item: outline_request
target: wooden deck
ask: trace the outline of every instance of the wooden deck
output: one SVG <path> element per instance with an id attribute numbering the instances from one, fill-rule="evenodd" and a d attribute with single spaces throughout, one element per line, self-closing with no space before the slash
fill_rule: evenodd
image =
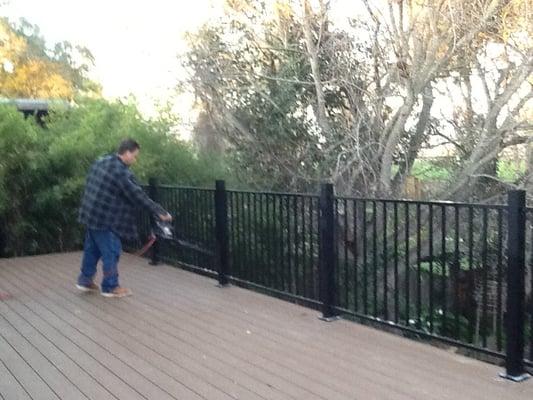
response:
<path id="1" fill-rule="evenodd" d="M 533 380 L 518 384 L 498 379 L 500 368 L 419 343 L 346 321 L 326 323 L 319 320 L 315 311 L 236 287 L 217 288 L 214 280 L 168 266 L 151 267 L 144 260 L 126 254 L 121 261 L 121 283 L 133 289 L 134 297 L 119 299 L 106 299 L 99 295 L 79 293 L 74 287 L 81 254 L 67 254 L 0 260 L 0 292 L 5 293 L 0 302 L 0 398 L 4 400 L 25 399 L 128 399 L 191 399 L 260 399 L 345 400 L 351 399 L 442 400 L 533 399 Z"/>

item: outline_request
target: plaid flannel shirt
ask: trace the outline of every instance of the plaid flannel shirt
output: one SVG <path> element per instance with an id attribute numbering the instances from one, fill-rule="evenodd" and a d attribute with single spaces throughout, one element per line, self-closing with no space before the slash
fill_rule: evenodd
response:
<path id="1" fill-rule="evenodd" d="M 136 181 L 133 174 L 125 163 L 116 155 L 108 155 L 99 159 L 91 166 L 88 176 L 79 214 L 79 221 L 90 229 L 110 229 L 125 240 L 133 240 L 138 237 L 136 219 L 138 209 L 143 207 L 155 214 L 165 214 L 166 212 L 161 206 L 150 199 Z"/>

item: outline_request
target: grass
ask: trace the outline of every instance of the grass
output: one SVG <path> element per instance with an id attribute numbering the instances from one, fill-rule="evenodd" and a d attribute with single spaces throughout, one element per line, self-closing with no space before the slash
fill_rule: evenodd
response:
<path id="1" fill-rule="evenodd" d="M 453 174 L 453 169 L 451 165 L 451 160 L 447 159 L 437 159 L 433 160 L 425 159 L 420 159 L 415 161 L 411 173 L 415 177 L 423 181 L 434 181 L 445 182 L 452 178 Z M 503 181 L 511 183 L 515 182 L 525 174 L 526 170 L 526 160 L 521 160 L 517 161 L 508 159 L 500 159 L 497 164 L 497 172 L 496 176 Z"/>

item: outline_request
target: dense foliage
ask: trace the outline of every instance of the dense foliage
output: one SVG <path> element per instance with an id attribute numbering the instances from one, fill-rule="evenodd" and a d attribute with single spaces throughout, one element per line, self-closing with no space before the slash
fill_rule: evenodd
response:
<path id="1" fill-rule="evenodd" d="M 192 147 L 170 134 L 172 121 L 143 119 L 134 106 L 97 100 L 86 100 L 74 107 L 51 113 L 44 128 L 10 107 L 0 107 L 0 147 L 2 154 L 0 161 L 0 255 L 17 255 L 73 249 L 80 245 L 81 228 L 76 221 L 78 207 L 86 173 L 90 165 L 97 157 L 113 151 L 123 137 L 134 137 L 141 145 L 141 156 L 134 170 L 139 180 L 146 182 L 149 176 L 158 177 L 161 182 L 194 185 L 212 185 L 215 178 L 225 175 L 221 163 L 211 156 L 196 155 Z"/>

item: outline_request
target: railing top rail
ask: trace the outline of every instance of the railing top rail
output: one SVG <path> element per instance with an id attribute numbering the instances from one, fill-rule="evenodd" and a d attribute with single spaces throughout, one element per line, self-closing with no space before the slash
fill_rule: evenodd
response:
<path id="1" fill-rule="evenodd" d="M 294 197 L 298 197 L 317 198 L 317 200 L 320 196 L 316 194 L 312 193 L 297 193 L 285 192 L 263 191 L 238 190 L 230 189 L 231 190 L 227 190 L 227 192 L 234 193 L 255 194 L 266 195 L 274 195 Z"/>
<path id="2" fill-rule="evenodd" d="M 184 186 L 170 185 L 164 184 L 162 185 L 158 185 L 159 188 L 168 189 L 179 189 L 186 190 L 205 191 L 214 192 L 215 188 L 198 187 L 188 186 Z"/>
<path id="3" fill-rule="evenodd" d="M 502 210 L 507 209 L 507 205 L 503 204 L 496 204 L 474 203 L 452 201 L 440 200 L 424 200 L 402 199 L 377 198 L 365 197 L 357 197 L 336 195 L 334 199 L 342 200 L 389 203 L 408 204 L 417 204 L 431 206 L 468 207 L 483 208 L 497 210 Z M 279 192 L 275 191 L 259 191 L 232 189 L 225 190 L 230 193 L 236 193 L 277 196 L 302 197 L 318 199 L 320 195 L 313 193 Z M 209 192 L 215 192 L 215 188 L 198 187 L 164 184 L 158 184 L 157 187 L 164 189 L 191 190 Z M 533 212 L 533 207 L 525 207 L 528 213 Z M 141 186 L 148 188 L 148 183 Z"/>
<path id="4" fill-rule="evenodd" d="M 345 200 L 350 200 L 370 202 L 398 203 L 405 204 L 414 204 L 440 206 L 448 206 L 484 208 L 493 209 L 497 210 L 500 209 L 506 209 L 508 205 L 496 204 L 472 203 L 462 202 L 446 201 L 442 200 L 438 201 L 426 201 L 406 199 L 395 199 L 373 198 L 358 197 L 336 196 L 336 199 Z"/>
<path id="5" fill-rule="evenodd" d="M 190 186 L 171 185 L 169 184 L 157 184 L 158 189 L 159 188 L 166 189 L 177 189 L 188 190 L 205 191 L 214 192 L 215 188 L 196 187 Z M 144 184 L 143 187 L 148 187 L 151 185 L 147 184 Z"/>

